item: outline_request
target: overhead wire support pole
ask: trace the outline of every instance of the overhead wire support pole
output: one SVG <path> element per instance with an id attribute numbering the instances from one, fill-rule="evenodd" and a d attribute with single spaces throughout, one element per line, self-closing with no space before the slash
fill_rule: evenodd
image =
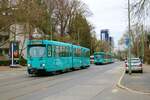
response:
<path id="1" fill-rule="evenodd" d="M 51 39 L 52 41 L 53 37 L 52 34 L 53 36 L 52 29 L 52 23 L 50 27 L 51 33 Z"/>
<path id="2" fill-rule="evenodd" d="M 48 28 L 51 28 L 47 31 L 51 31 L 49 33 L 49 37 L 48 37 L 51 41 L 53 39 L 52 32 L 53 29 L 52 25 L 51 14 L 50 15 L 51 12 L 48 8 L 47 10 L 47 14 L 48 12 L 47 19 L 48 20 L 47 23 Z"/>
<path id="3" fill-rule="evenodd" d="M 52 30 L 53 30 L 52 22 L 50 14 L 49 15 L 50 27 L 50 37 L 51 41 L 53 38 L 53 34 Z"/>
<path id="4" fill-rule="evenodd" d="M 146 28 L 146 12 L 144 8 L 144 16 L 142 28 L 142 49 L 141 47 L 142 51 L 141 49 L 142 54 L 141 52 L 142 58 L 142 63 L 144 63 L 144 56 L 145 54 L 144 53 L 145 49 L 144 51 L 145 47 L 144 41 L 145 37 L 145 32 L 144 25 Z"/>
<path id="5" fill-rule="evenodd" d="M 129 74 L 132 74 L 131 65 L 131 18 L 130 14 L 131 16 L 130 4 L 130 0 L 128 0 L 128 24 L 129 38 L 129 47 L 128 45 L 129 52 L 128 56 L 129 58 L 128 63 L 129 61 Z"/>
<path id="6" fill-rule="evenodd" d="M 80 45 L 79 36 L 79 28 L 78 31 L 77 35 L 78 39 L 78 45 Z"/>

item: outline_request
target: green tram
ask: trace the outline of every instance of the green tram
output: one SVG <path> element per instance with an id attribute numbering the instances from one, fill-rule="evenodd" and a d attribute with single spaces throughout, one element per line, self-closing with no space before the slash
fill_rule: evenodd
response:
<path id="1" fill-rule="evenodd" d="M 45 40 L 29 40 L 27 44 L 27 55 L 28 73 L 31 74 L 35 74 L 51 72 L 62 71 L 73 69 L 86 68 L 88 68 L 90 65 L 90 50 L 87 48 L 79 46 L 61 42 Z"/>
<path id="2" fill-rule="evenodd" d="M 113 63 L 113 55 L 111 53 L 99 52 L 95 52 L 94 55 L 94 64 L 97 64 L 95 65 L 100 64 L 104 64 Z"/>

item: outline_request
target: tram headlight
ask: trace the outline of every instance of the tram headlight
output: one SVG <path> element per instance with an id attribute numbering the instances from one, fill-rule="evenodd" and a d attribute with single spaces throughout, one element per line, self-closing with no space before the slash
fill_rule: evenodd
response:
<path id="1" fill-rule="evenodd" d="M 31 67 L 31 64 L 28 64 L 28 67 Z"/>
<path id="2" fill-rule="evenodd" d="M 42 64 L 42 67 L 45 67 L 45 64 Z"/>

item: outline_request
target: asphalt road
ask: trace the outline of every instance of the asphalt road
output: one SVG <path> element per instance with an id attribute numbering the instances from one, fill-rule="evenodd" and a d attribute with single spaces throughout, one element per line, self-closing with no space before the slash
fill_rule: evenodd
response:
<path id="1" fill-rule="evenodd" d="M 75 71 L 57 75 L 52 76 L 36 77 L 32 77 L 27 74 L 26 71 L 0 72 L 0 100 L 150 100 L 150 96 L 146 95 L 139 94 L 133 93 L 128 92 L 128 91 L 117 88 L 116 85 L 121 75 L 123 63 L 119 62 L 115 63 L 106 65 L 96 65 L 98 66 L 93 65 L 89 68 L 88 69 L 80 70 Z"/>

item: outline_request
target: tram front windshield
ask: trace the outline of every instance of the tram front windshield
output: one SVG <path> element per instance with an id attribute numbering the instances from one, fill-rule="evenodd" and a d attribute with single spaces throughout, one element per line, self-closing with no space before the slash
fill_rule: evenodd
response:
<path id="1" fill-rule="evenodd" d="M 46 57 L 46 47 L 44 46 L 30 46 L 29 49 L 29 56 L 32 57 Z"/>
<path id="2" fill-rule="evenodd" d="M 104 57 L 103 55 L 96 55 L 96 58 L 100 59 Z"/>

